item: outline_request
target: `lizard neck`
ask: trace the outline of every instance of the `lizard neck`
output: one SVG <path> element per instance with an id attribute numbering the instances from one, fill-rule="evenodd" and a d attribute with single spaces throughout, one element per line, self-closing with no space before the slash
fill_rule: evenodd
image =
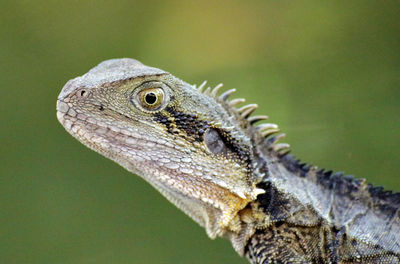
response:
<path id="1" fill-rule="evenodd" d="M 229 233 L 229 237 L 235 250 L 241 255 L 245 255 L 246 245 L 252 245 L 248 243 L 256 234 L 260 230 L 265 230 L 277 224 L 286 223 L 293 223 L 308 226 L 316 226 L 321 220 L 317 212 L 308 204 L 292 194 L 290 189 L 291 181 L 307 181 L 306 174 L 311 174 L 315 172 L 315 168 L 298 166 L 293 166 L 292 162 L 294 162 L 290 155 L 282 154 L 273 149 L 280 135 L 270 137 L 266 139 L 257 133 L 252 133 L 253 153 L 253 167 L 255 167 L 254 173 L 258 173 L 253 178 L 258 179 L 257 188 L 261 189 L 265 192 L 259 195 L 242 210 L 238 212 L 238 219 L 240 219 L 240 232 L 233 233 Z"/>
<path id="2" fill-rule="evenodd" d="M 231 236 L 232 244 L 239 254 L 244 255 L 253 263 L 262 263 L 276 259 L 276 254 L 281 253 L 280 258 L 287 259 L 287 263 L 291 263 L 290 259 L 319 262 L 323 260 L 329 260 L 331 264 L 344 260 L 352 262 L 360 258 L 366 261 L 372 256 L 356 253 L 367 249 L 375 252 L 375 258 L 380 261 L 398 259 L 400 254 L 400 237 L 394 232 L 382 234 L 379 230 L 392 229 L 400 230 L 399 220 L 400 196 L 366 184 L 363 179 L 354 180 L 352 176 L 343 176 L 343 172 L 334 174 L 330 171 L 319 170 L 314 166 L 302 164 L 291 155 L 281 155 L 271 149 L 272 138 L 262 141 L 254 141 L 254 158 L 257 163 L 258 171 L 265 174 L 261 181 L 257 184 L 258 188 L 263 189 L 265 193 L 258 195 L 256 200 L 249 203 L 246 208 L 239 212 L 242 226 L 240 233 Z"/>

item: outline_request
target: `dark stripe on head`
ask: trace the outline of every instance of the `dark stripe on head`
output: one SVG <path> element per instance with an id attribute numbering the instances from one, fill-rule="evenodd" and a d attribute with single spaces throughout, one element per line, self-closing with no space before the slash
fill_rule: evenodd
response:
<path id="1" fill-rule="evenodd" d="M 230 132 L 223 129 L 214 127 L 204 120 L 199 120 L 198 116 L 181 112 L 172 107 L 168 107 L 163 111 L 155 114 L 155 121 L 162 124 L 166 127 L 168 133 L 181 135 L 186 139 L 191 142 L 195 141 L 204 143 L 210 151 L 216 155 L 221 155 L 226 158 L 234 160 L 245 166 L 248 170 L 248 172 L 252 172 L 251 159 L 252 155 L 249 147 L 233 137 Z"/>
<path id="2" fill-rule="evenodd" d="M 182 112 L 178 111 L 171 107 L 167 107 L 165 110 L 170 114 L 173 119 L 175 125 L 178 130 L 184 132 L 189 140 L 194 140 L 200 142 L 204 141 L 203 136 L 205 132 L 210 126 L 207 121 L 201 120 L 194 114 L 186 114 Z"/>

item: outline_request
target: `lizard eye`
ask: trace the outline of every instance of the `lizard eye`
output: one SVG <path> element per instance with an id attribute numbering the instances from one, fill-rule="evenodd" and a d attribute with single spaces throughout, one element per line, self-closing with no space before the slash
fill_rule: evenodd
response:
<path id="1" fill-rule="evenodd" d="M 145 89 L 141 91 L 137 94 L 138 100 L 140 104 L 144 109 L 152 111 L 159 110 L 160 106 L 163 104 L 164 100 L 164 91 L 160 88 L 148 88 L 150 89 Z"/>
<path id="2" fill-rule="evenodd" d="M 170 90 L 168 86 L 162 82 L 156 81 L 148 81 L 150 82 L 145 82 L 134 88 L 130 96 L 130 100 L 131 104 L 140 110 L 144 112 L 150 113 L 159 111 L 163 109 L 169 102 L 170 98 L 169 93 L 170 95 Z"/>

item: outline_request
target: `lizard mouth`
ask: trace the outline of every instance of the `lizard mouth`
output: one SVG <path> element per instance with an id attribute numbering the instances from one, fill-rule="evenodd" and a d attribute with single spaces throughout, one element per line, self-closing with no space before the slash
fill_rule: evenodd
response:
<path id="1" fill-rule="evenodd" d="M 128 148 L 139 147 L 142 145 L 149 146 L 165 143 L 160 139 L 151 142 L 148 137 L 145 137 L 139 133 L 135 133 L 124 128 L 120 128 L 117 123 L 109 124 L 105 121 L 101 121 L 81 112 L 75 111 L 73 107 L 63 100 L 58 99 L 56 108 L 57 110 L 57 117 L 59 121 L 69 133 L 79 140 L 93 148 L 97 151 L 101 152 L 110 148 L 110 143 L 119 143 L 111 145 L 119 145 Z M 141 142 L 145 140 L 146 138 L 146 142 Z"/>

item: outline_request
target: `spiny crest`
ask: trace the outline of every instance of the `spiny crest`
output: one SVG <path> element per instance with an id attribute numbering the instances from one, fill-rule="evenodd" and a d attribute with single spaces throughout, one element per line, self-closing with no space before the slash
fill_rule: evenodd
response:
<path id="1" fill-rule="evenodd" d="M 280 131 L 276 124 L 266 123 L 255 125 L 256 122 L 267 120 L 269 116 L 261 115 L 250 116 L 257 108 L 257 104 L 250 104 L 237 108 L 237 106 L 245 102 L 245 98 L 239 98 L 228 100 L 231 95 L 237 90 L 231 89 L 224 92 L 218 96 L 218 92 L 221 90 L 222 84 L 217 85 L 213 90 L 209 87 L 203 92 L 206 82 L 203 82 L 197 89 L 206 95 L 211 97 L 224 106 L 227 106 L 245 120 L 251 125 L 256 128 L 261 135 L 266 138 L 268 147 L 278 155 L 286 168 L 294 172 L 299 173 L 299 177 L 308 177 L 310 171 L 317 168 L 307 163 L 302 163 L 291 155 L 287 155 L 290 151 L 289 144 L 283 143 L 278 143 L 278 141 L 285 137 L 285 134 L 274 135 Z M 315 173 L 319 183 L 329 188 L 341 188 L 341 191 L 350 193 L 365 190 L 370 194 L 375 204 L 379 206 L 381 210 L 387 210 L 388 207 L 393 208 L 400 208 L 400 193 L 393 193 L 390 191 L 386 191 L 381 187 L 375 187 L 369 184 L 363 179 L 356 179 L 351 175 L 345 175 L 341 172 L 334 173 L 331 171 L 326 171 L 322 169 Z"/>
<path id="2" fill-rule="evenodd" d="M 232 110 L 239 115 L 242 119 L 247 121 L 250 125 L 254 126 L 261 135 L 268 140 L 270 150 L 272 150 L 278 154 L 279 156 L 283 156 L 290 152 L 290 145 L 286 143 L 276 143 L 286 135 L 284 134 L 280 134 L 276 136 L 270 137 L 280 131 L 276 124 L 268 123 L 264 123 L 257 125 L 254 124 L 259 121 L 264 121 L 268 119 L 268 116 L 264 115 L 259 115 L 251 116 L 256 109 L 258 108 L 258 104 L 248 104 L 241 107 L 237 109 L 237 106 L 245 102 L 245 98 L 237 98 L 228 100 L 232 94 L 237 90 L 235 89 L 230 89 L 226 91 L 219 95 L 218 94 L 223 85 L 222 83 L 217 85 L 213 88 L 209 87 L 205 88 L 208 81 L 204 81 L 199 87 L 194 86 L 199 92 L 212 98 L 217 102 L 224 106 L 228 106 L 229 110 Z"/>
<path id="3" fill-rule="evenodd" d="M 358 192 L 363 192 L 367 191 L 375 204 L 379 210 L 386 210 L 389 208 L 395 208 L 396 211 L 400 206 L 400 193 L 389 191 L 380 186 L 376 187 L 370 184 L 367 184 L 365 179 L 360 178 L 356 178 L 352 175 L 346 175 L 342 172 L 333 173 L 333 170 L 327 170 L 321 169 L 316 172 L 315 177 L 317 177 L 317 182 L 329 189 L 335 189 L 343 195 L 354 195 Z M 298 173 L 300 177 L 310 177 L 309 171 L 318 169 L 308 163 L 304 163 L 297 159 L 292 155 L 286 155 L 281 157 L 281 161 L 288 170 L 295 173 Z"/>

